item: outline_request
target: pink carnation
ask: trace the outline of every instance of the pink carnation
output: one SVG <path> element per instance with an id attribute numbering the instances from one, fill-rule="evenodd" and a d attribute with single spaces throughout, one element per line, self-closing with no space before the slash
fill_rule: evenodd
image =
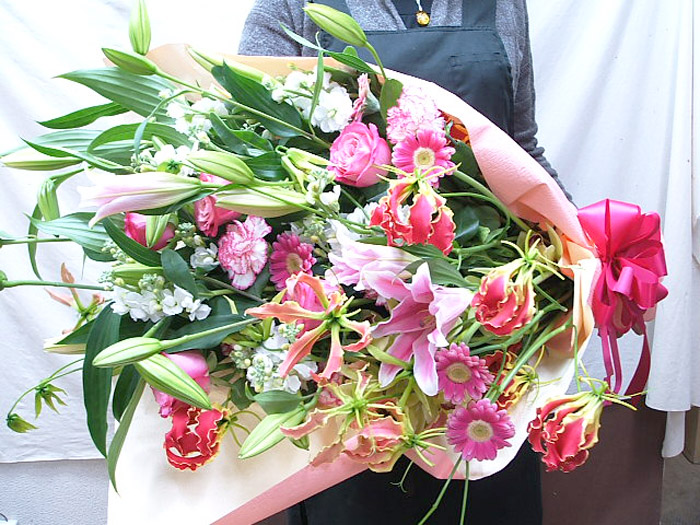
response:
<path id="1" fill-rule="evenodd" d="M 408 173 L 412 173 L 417 170 L 422 174 L 434 173 L 443 175 L 444 171 L 454 167 L 456 165 L 450 160 L 456 149 L 447 145 L 447 140 L 444 131 L 427 128 L 421 128 L 416 135 L 408 136 L 395 147 L 392 156 L 392 162 L 398 168 Z M 438 176 L 430 182 L 437 187 Z"/>
<path id="2" fill-rule="evenodd" d="M 397 102 L 396 106 L 388 109 L 387 116 L 387 138 L 396 145 L 409 136 L 415 136 L 420 129 L 427 128 L 439 131 L 444 130 L 445 122 L 436 104 L 419 86 L 404 86 L 403 91 Z"/>
<path id="3" fill-rule="evenodd" d="M 248 216 L 245 222 L 235 221 L 227 226 L 226 232 L 220 239 L 218 244 L 219 250 L 218 254 L 221 267 L 228 271 L 232 286 L 244 290 L 253 285 L 257 276 L 266 265 L 268 257 L 268 246 L 264 238 L 271 230 L 270 226 L 262 218 L 255 216 Z"/>
<path id="4" fill-rule="evenodd" d="M 286 280 L 291 276 L 301 272 L 312 274 L 311 269 L 317 260 L 312 256 L 313 249 L 313 245 L 306 243 L 302 243 L 297 235 L 289 232 L 284 232 L 278 236 L 276 241 L 272 245 L 273 249 L 270 259 L 270 267 L 271 279 L 275 284 L 277 290 L 281 290 L 285 289 Z"/>
<path id="5" fill-rule="evenodd" d="M 485 360 L 475 356 L 470 356 L 469 349 L 464 343 L 458 344 L 452 343 L 449 348 L 440 350 L 436 353 L 436 357 L 439 388 L 443 393 L 446 400 L 456 404 L 462 403 L 469 399 L 479 400 L 488 389 L 488 385 L 493 382 L 494 377 L 489 371 Z"/>
<path id="6" fill-rule="evenodd" d="M 460 452 L 467 462 L 473 459 L 482 460 L 495 460 L 498 450 L 511 445 L 508 440 L 515 435 L 515 427 L 508 414 L 505 410 L 499 410 L 497 405 L 487 399 L 482 399 L 471 404 L 468 408 L 458 407 L 448 416 L 447 427 L 447 439 L 457 452 Z"/>
<path id="7" fill-rule="evenodd" d="M 370 93 L 370 82 L 368 74 L 364 73 L 358 77 L 358 97 L 353 104 L 353 112 L 351 116 L 351 122 L 361 121 L 367 101 L 368 94 Z"/>

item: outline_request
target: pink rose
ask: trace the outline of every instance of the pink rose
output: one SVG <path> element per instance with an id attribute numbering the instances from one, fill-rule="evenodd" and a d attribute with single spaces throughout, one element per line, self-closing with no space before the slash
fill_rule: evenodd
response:
<path id="1" fill-rule="evenodd" d="M 207 361 L 198 350 L 191 350 L 182 352 L 170 354 L 163 354 L 177 365 L 198 383 L 205 391 L 209 392 L 211 385 Z M 156 401 L 160 406 L 160 414 L 162 418 L 169 417 L 177 409 L 183 407 L 189 407 L 189 405 L 177 399 L 154 388 L 152 390 Z"/>
<path id="2" fill-rule="evenodd" d="M 389 164 L 391 159 L 391 153 L 387 142 L 379 136 L 377 128 L 374 124 L 365 125 L 361 122 L 354 122 L 346 126 L 333 143 L 330 150 L 330 161 L 329 170 L 335 173 L 335 181 L 358 187 L 365 187 L 370 186 L 378 182 L 380 176 L 386 174 L 386 170 L 379 166 Z"/>
<path id="3" fill-rule="evenodd" d="M 132 212 L 128 212 L 125 217 L 124 224 L 126 235 L 140 244 L 147 247 L 146 230 L 147 216 Z M 164 248 L 173 237 L 175 232 L 174 226 L 169 223 L 161 236 L 151 249 L 158 250 Z"/>
<path id="4" fill-rule="evenodd" d="M 195 215 L 195 219 L 198 229 L 208 236 L 213 237 L 217 236 L 219 228 L 223 225 L 228 223 L 239 217 L 240 213 L 215 206 L 217 201 L 215 196 L 211 195 L 199 200 L 194 203 Z M 229 181 L 213 175 L 202 173 L 199 178 L 204 182 L 211 182 L 223 184 L 229 184 Z"/>
<path id="5" fill-rule="evenodd" d="M 527 324 L 532 318 L 535 312 L 534 293 L 531 280 L 522 281 L 518 278 L 515 282 L 510 280 L 511 270 L 506 266 L 493 270 L 482 279 L 478 293 L 473 297 L 471 305 L 475 310 L 475 319 L 489 331 L 497 335 L 508 335 Z"/>

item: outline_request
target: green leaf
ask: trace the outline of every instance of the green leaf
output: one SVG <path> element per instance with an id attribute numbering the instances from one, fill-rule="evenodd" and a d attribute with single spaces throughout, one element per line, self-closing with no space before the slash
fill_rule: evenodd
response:
<path id="1" fill-rule="evenodd" d="M 134 364 L 136 369 L 146 382 L 153 387 L 184 402 L 196 407 L 206 409 L 211 409 L 211 403 L 207 394 L 197 382 L 171 360 L 162 354 L 156 354 Z"/>
<path id="2" fill-rule="evenodd" d="M 427 262 L 430 271 L 431 281 L 433 284 L 445 286 L 455 286 L 464 288 L 468 288 L 468 283 L 459 271 L 445 259 L 431 259 L 416 261 L 407 266 L 406 270 L 412 273 L 416 271 L 419 266 Z"/>
<path id="3" fill-rule="evenodd" d="M 329 51 L 326 51 L 327 54 L 339 62 L 350 67 L 362 73 L 376 73 L 375 69 L 362 59 L 352 54 Z"/>
<path id="4" fill-rule="evenodd" d="M 118 115 L 129 111 L 120 105 L 112 102 L 100 105 L 86 108 L 46 121 L 38 122 L 42 126 L 53 129 L 62 129 L 79 128 L 90 124 L 102 117 Z"/>
<path id="5" fill-rule="evenodd" d="M 472 206 L 464 206 L 462 209 L 458 210 L 454 217 L 454 221 L 456 226 L 455 231 L 455 241 L 462 242 L 470 240 L 477 234 L 480 223 L 478 215 Z"/>
<path id="6" fill-rule="evenodd" d="M 161 253 L 161 260 L 164 273 L 166 278 L 178 286 L 188 291 L 196 298 L 198 295 L 196 284 L 193 276 L 187 263 L 178 253 L 171 249 L 164 249 Z"/>
<path id="7" fill-rule="evenodd" d="M 115 386 L 112 398 L 112 409 L 114 417 L 117 421 L 121 420 L 140 382 L 140 377 L 133 365 L 127 365 L 122 370 Z"/>
<path id="8" fill-rule="evenodd" d="M 280 181 L 285 179 L 289 176 L 282 166 L 281 161 L 281 156 L 276 152 L 269 152 L 259 156 L 245 160 L 246 165 L 251 169 L 257 178 L 268 181 Z"/>
<path id="9" fill-rule="evenodd" d="M 388 109 L 395 106 L 403 90 L 403 85 L 400 81 L 393 79 L 387 79 L 382 87 L 380 97 L 380 113 L 386 121 Z"/>
<path id="10" fill-rule="evenodd" d="M 29 221 L 40 231 L 47 234 L 65 237 L 70 239 L 84 248 L 96 252 L 100 252 L 106 241 L 110 240 L 104 228 L 98 224 L 91 228 L 87 225 L 94 215 L 92 212 L 79 212 L 61 217 L 52 221 L 40 221 L 33 217 Z"/>
<path id="11" fill-rule="evenodd" d="M 234 404 L 239 410 L 244 410 L 250 406 L 252 402 L 247 396 L 245 390 L 246 384 L 246 380 L 243 376 L 233 383 L 231 387 L 230 394 L 231 400 Z"/>
<path id="12" fill-rule="evenodd" d="M 84 403 L 86 408 L 88 428 L 93 441 L 98 450 L 106 457 L 107 453 L 106 442 L 107 428 L 107 410 L 109 402 L 111 387 L 112 369 L 98 369 L 92 365 L 93 358 L 107 347 L 119 341 L 119 329 L 121 317 L 113 312 L 110 307 L 105 307 L 96 318 L 87 339 L 86 350 L 83 368 L 83 381 Z"/>
<path id="13" fill-rule="evenodd" d="M 187 335 L 198 334 L 206 330 L 232 325 L 230 329 L 224 330 L 215 334 L 206 335 L 168 349 L 170 353 L 193 349 L 206 349 L 218 346 L 228 335 L 238 332 L 244 328 L 249 324 L 250 318 L 240 314 L 231 314 L 227 315 L 211 315 L 203 320 L 189 323 L 169 335 L 169 339 L 175 339 Z"/>
<path id="14" fill-rule="evenodd" d="M 134 137 L 138 129 L 141 124 L 124 124 L 109 129 L 103 132 L 94 139 L 90 144 L 88 148 L 88 152 L 95 152 L 99 146 L 113 142 L 122 141 L 128 141 L 133 152 L 133 147 Z M 167 143 L 176 147 L 189 144 L 187 137 L 169 126 L 163 124 L 153 123 L 147 123 L 144 128 L 142 138 L 146 140 L 150 140 L 154 136 L 161 138 Z"/>
<path id="15" fill-rule="evenodd" d="M 234 100 L 239 103 L 256 110 L 268 116 L 282 121 L 296 128 L 300 128 L 304 125 L 301 116 L 291 104 L 274 102 L 270 93 L 262 84 L 241 75 L 225 64 L 212 68 L 212 73 L 217 81 L 232 95 Z M 253 113 L 249 113 L 251 117 L 257 120 L 272 133 L 281 137 L 292 137 L 300 135 L 299 132 L 274 120 Z"/>
<path id="16" fill-rule="evenodd" d="M 284 413 L 292 411 L 299 406 L 301 399 L 298 395 L 292 394 L 283 390 L 272 390 L 261 393 L 254 396 L 254 401 L 258 403 L 263 409 L 268 414 Z"/>
<path id="17" fill-rule="evenodd" d="M 107 457 L 107 463 L 109 476 L 113 487 L 117 491 L 116 478 L 116 466 L 126 437 L 135 412 L 145 387 L 145 381 L 139 380 L 126 408 L 121 418 L 120 423 L 110 444 L 109 451 Z"/>
<path id="18" fill-rule="evenodd" d="M 451 160 L 460 166 L 458 170 L 472 177 L 480 178 L 481 172 L 471 147 L 462 141 L 456 141 L 452 140 L 452 143 L 456 150 L 456 151 Z"/>
<path id="19" fill-rule="evenodd" d="M 105 218 L 101 222 L 106 232 L 109 236 L 125 253 L 136 261 L 142 264 L 153 267 L 161 266 L 161 258 L 158 252 L 150 250 L 144 246 L 130 238 L 109 218 Z"/>
<path id="20" fill-rule="evenodd" d="M 226 147 L 230 148 L 232 152 L 242 155 L 250 155 L 250 149 L 265 151 L 272 151 L 273 147 L 270 141 L 249 130 L 234 130 L 228 127 L 220 117 L 212 112 L 209 116 L 213 128 Z"/>
<path id="21" fill-rule="evenodd" d="M 72 158 L 81 160 L 86 162 L 92 166 L 110 172 L 123 172 L 128 170 L 127 167 L 97 156 L 91 153 L 85 153 L 80 151 L 58 146 L 47 146 L 25 140 L 26 144 L 40 153 L 53 157 L 62 158 Z"/>
<path id="22" fill-rule="evenodd" d="M 36 257 L 38 247 L 38 243 L 27 243 L 28 253 L 31 267 L 33 272 L 38 279 L 43 280 L 38 269 Z M 38 229 L 33 221 L 41 221 L 42 217 L 41 211 L 38 205 L 36 205 L 29 220 L 28 236 L 34 236 L 38 234 Z"/>
<path id="23" fill-rule="evenodd" d="M 104 68 L 91 70 L 80 70 L 65 74 L 59 77 L 84 85 L 108 99 L 145 117 L 149 116 L 153 110 L 162 100 L 159 93 L 164 90 L 174 90 L 174 85 L 168 81 L 154 76 L 141 76 L 130 73 L 117 68 Z M 165 113 L 165 109 L 161 109 L 156 114 L 159 120 L 169 120 Z"/>
<path id="24" fill-rule="evenodd" d="M 491 206 L 486 205 L 482 205 L 474 208 L 475 213 L 479 219 L 480 225 L 492 230 L 500 228 L 503 223 L 503 217 L 500 212 Z"/>
<path id="25" fill-rule="evenodd" d="M 433 245 L 415 244 L 416 245 L 403 246 L 402 249 L 412 254 L 427 260 L 435 258 L 442 259 L 446 259 L 446 258 L 442 251 Z M 362 241 L 367 243 L 367 238 Z"/>

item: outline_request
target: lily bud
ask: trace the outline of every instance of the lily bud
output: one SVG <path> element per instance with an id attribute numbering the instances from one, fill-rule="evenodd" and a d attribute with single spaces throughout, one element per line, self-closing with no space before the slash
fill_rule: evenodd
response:
<path id="1" fill-rule="evenodd" d="M 218 176 L 236 184 L 248 184 L 254 180 L 254 175 L 251 169 L 237 156 L 231 153 L 214 151 L 200 150 L 189 155 L 187 159 L 189 163 L 197 170 L 206 173 Z"/>
<path id="2" fill-rule="evenodd" d="M 46 339 L 43 345 L 44 351 L 51 353 L 70 355 L 79 355 L 85 353 L 85 343 L 61 343 L 62 337 Z"/>
<path id="3" fill-rule="evenodd" d="M 167 213 L 166 215 L 162 215 L 152 216 L 154 215 L 147 216 L 146 223 L 146 242 L 148 248 L 154 248 L 161 240 L 170 222 L 172 215 Z"/>
<path id="4" fill-rule="evenodd" d="M 62 158 L 52 157 L 39 152 L 31 148 L 23 148 L 8 153 L 0 157 L 0 163 L 10 168 L 27 170 L 32 171 L 52 171 L 72 166 L 81 162 L 79 159 L 66 157 Z"/>
<path id="5" fill-rule="evenodd" d="M 102 48 L 104 55 L 113 63 L 120 68 L 128 72 L 138 75 L 151 75 L 159 72 L 157 65 L 149 59 L 138 54 L 109 48 Z"/>
<path id="6" fill-rule="evenodd" d="M 265 218 L 279 217 L 302 210 L 306 207 L 305 196 L 293 191 L 277 187 L 273 188 L 261 186 L 256 190 L 249 188 L 245 188 L 225 191 L 216 195 L 217 199 L 216 203 L 218 207 L 250 215 L 254 215 Z"/>
<path id="7" fill-rule="evenodd" d="M 114 367 L 122 365 L 134 363 L 146 359 L 163 350 L 162 344 L 160 340 L 149 337 L 134 337 L 117 342 L 102 350 L 93 360 L 92 364 L 96 367 Z"/>
<path id="8" fill-rule="evenodd" d="M 198 383 L 176 364 L 161 353 L 157 353 L 133 365 L 148 384 L 162 392 L 193 406 L 204 409 L 212 409 L 211 402 L 207 394 Z"/>
<path id="9" fill-rule="evenodd" d="M 150 267 L 136 262 L 117 265 L 112 269 L 111 273 L 114 280 L 121 279 L 125 285 L 137 286 L 140 280 L 147 274 L 152 274 L 163 275 L 163 271 L 162 267 Z"/>
<path id="10" fill-rule="evenodd" d="M 367 47 L 368 41 L 365 33 L 356 21 L 349 15 L 332 8 L 326 5 L 314 3 L 310 3 L 303 8 L 306 13 L 317 26 L 330 34 L 334 37 L 353 46 L 362 47 Z"/>
<path id="11" fill-rule="evenodd" d="M 151 28 L 146 5 L 144 0 L 137 0 L 137 3 L 131 13 L 129 27 L 129 37 L 133 50 L 140 55 L 145 55 L 149 51 L 151 39 Z"/>
<path id="12" fill-rule="evenodd" d="M 37 196 L 37 204 L 45 220 L 50 221 L 60 217 L 60 212 L 56 192 L 57 187 L 55 179 L 48 177 L 42 183 L 39 188 Z"/>
<path id="13" fill-rule="evenodd" d="M 248 436 L 241 447 L 238 456 L 241 459 L 246 459 L 257 455 L 269 449 L 284 439 L 285 435 L 281 432 L 280 427 L 292 427 L 298 425 L 303 420 L 306 415 L 306 409 L 301 406 L 290 412 L 268 415 L 256 426 Z"/>

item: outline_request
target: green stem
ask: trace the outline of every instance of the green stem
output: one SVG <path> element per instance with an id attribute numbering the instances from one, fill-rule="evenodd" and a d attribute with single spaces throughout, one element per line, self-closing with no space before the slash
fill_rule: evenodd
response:
<path id="1" fill-rule="evenodd" d="M 523 221 L 512 213 L 488 188 L 469 176 L 460 171 L 454 171 L 453 176 L 465 183 L 474 188 L 487 197 L 488 197 L 492 204 L 498 208 L 508 217 L 524 231 L 529 231 L 531 228 Z"/>
<path id="2" fill-rule="evenodd" d="M 19 280 L 9 281 L 11 280 L 1 281 L 0 279 L 0 290 L 19 286 L 45 286 L 80 289 L 104 291 L 107 290 L 103 286 L 69 283 L 50 281 L 41 281 Z"/>
<path id="3" fill-rule="evenodd" d="M 6 240 L 0 239 L 0 246 L 22 244 L 36 244 L 41 243 L 64 242 L 71 242 L 71 239 L 65 238 L 38 238 L 34 237 L 32 238 L 22 239 L 18 239 Z"/>
<path id="4" fill-rule="evenodd" d="M 8 414 L 12 414 L 24 397 L 35 390 L 38 386 L 49 383 L 56 379 L 58 379 L 71 374 L 82 369 L 82 367 L 77 369 L 62 373 L 66 369 L 84 360 L 80 358 L 65 365 L 57 370 L 51 375 L 30 388 L 21 394 L 14 403 L 8 412 Z"/>
<path id="5" fill-rule="evenodd" d="M 370 52 L 371 53 L 380 69 L 381 73 L 385 80 L 389 78 L 387 76 L 382 62 L 376 50 L 375 49 L 371 44 L 367 43 L 367 48 Z"/>
<path id="6" fill-rule="evenodd" d="M 466 466 L 466 470 L 465 485 L 463 493 L 462 505 L 460 519 L 460 525 L 464 525 L 466 520 L 467 502 L 469 482 L 469 464 L 467 461 Z"/>
<path id="7" fill-rule="evenodd" d="M 165 340 L 161 340 L 161 346 L 163 350 L 166 350 L 182 344 L 188 343 L 207 336 L 217 334 L 238 326 L 246 326 L 260 321 L 256 318 L 250 318 L 230 324 L 207 330 L 193 334 L 189 334 L 175 339 Z"/>
<path id="8" fill-rule="evenodd" d="M 430 517 L 437 509 L 449 485 L 457 471 L 463 458 L 459 458 L 456 462 L 453 469 L 444 484 L 437 498 L 429 510 L 426 514 L 417 525 L 424 525 Z"/>
<path id="9" fill-rule="evenodd" d="M 198 279 L 224 289 L 228 291 L 255 301 L 260 303 L 264 302 L 263 299 L 252 294 L 239 290 L 232 286 L 228 284 L 208 276 L 194 276 Z"/>

